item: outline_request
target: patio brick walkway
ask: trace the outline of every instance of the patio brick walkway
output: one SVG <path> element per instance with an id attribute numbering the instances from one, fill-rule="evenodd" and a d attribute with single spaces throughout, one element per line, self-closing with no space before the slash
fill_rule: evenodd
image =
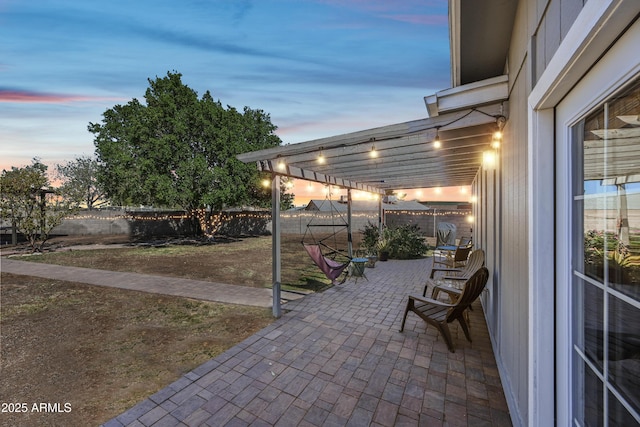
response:
<path id="1" fill-rule="evenodd" d="M 456 352 L 450 353 L 441 337 L 411 312 L 403 333 L 398 332 L 408 293 L 421 293 L 423 281 L 430 264 L 430 259 L 378 262 L 375 268 L 366 270 L 367 278 L 351 279 L 324 292 L 287 302 L 282 317 L 266 328 L 215 358 L 203 364 L 122 414 L 105 423 L 105 427 L 140 426 L 512 426 L 481 307 L 477 301 L 471 314 L 471 332 L 473 343 L 467 342 L 457 324 L 451 325 Z M 93 270 L 75 272 L 75 281 L 119 283 L 130 289 L 155 291 L 151 285 L 167 278 L 129 276 Z M 22 269 L 22 274 L 45 275 L 47 267 L 24 266 L 22 262 L 2 260 L 1 270 L 9 272 L 9 265 Z M 209 299 L 225 298 L 226 287 L 213 287 L 204 281 Z"/>
<path id="2" fill-rule="evenodd" d="M 457 353 L 450 353 L 434 328 L 427 328 L 422 320 L 410 313 L 404 333 L 398 333 L 407 293 L 420 293 L 430 260 L 378 262 L 374 269 L 366 269 L 367 280 L 360 278 L 284 305 L 285 314 L 273 324 L 216 358 L 204 364 L 123 414 L 108 422 L 105 426 L 325 426 L 511 426 L 510 420 L 487 330 L 479 302 L 471 314 L 473 344 L 467 342 L 457 325 L 452 328 Z"/>

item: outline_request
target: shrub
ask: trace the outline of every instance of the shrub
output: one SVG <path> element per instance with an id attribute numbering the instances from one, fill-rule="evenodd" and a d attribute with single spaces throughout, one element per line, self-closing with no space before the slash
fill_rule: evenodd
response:
<path id="1" fill-rule="evenodd" d="M 382 239 L 386 241 L 389 253 L 389 257 L 395 259 L 412 259 L 421 257 L 429 248 L 423 237 L 419 232 L 419 227 L 416 225 L 403 225 L 398 227 L 386 228 L 383 232 Z"/>
<path id="2" fill-rule="evenodd" d="M 379 227 L 368 221 L 363 230 L 359 230 L 362 232 L 362 239 L 360 245 L 367 255 L 376 255 L 378 251 L 378 242 L 380 238 Z"/>

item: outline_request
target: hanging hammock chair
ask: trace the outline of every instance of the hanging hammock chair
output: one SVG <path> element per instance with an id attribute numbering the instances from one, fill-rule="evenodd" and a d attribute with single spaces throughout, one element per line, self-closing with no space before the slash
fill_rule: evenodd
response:
<path id="1" fill-rule="evenodd" d="M 335 221 L 337 210 L 331 199 L 327 197 L 320 208 L 327 202 L 330 204 L 331 222 L 317 222 L 315 217 L 308 223 L 301 243 L 310 257 L 327 278 L 335 284 L 338 278 L 341 274 L 345 273 L 345 275 L 339 283 L 343 283 L 346 279 L 347 275 L 345 270 L 349 265 L 351 261 L 351 257 L 344 251 L 338 249 L 337 238 L 338 234 L 348 229 L 348 223 L 341 215 L 337 215 L 340 221 L 337 225 Z M 326 230 L 330 229 L 331 233 L 327 235 L 323 234 L 322 238 L 315 238 L 319 234 L 316 230 L 315 236 L 313 230 L 319 228 Z M 349 242 L 352 236 L 348 235 Z"/>

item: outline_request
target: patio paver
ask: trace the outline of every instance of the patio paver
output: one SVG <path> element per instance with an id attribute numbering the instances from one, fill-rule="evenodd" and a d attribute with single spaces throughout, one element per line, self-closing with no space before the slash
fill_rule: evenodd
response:
<path id="1" fill-rule="evenodd" d="M 476 303 L 471 314 L 471 332 L 473 343 L 467 342 L 457 324 L 451 325 L 456 352 L 451 354 L 436 331 L 410 312 L 403 334 L 399 332 L 407 293 L 421 293 L 430 258 L 420 260 L 379 262 L 374 269 L 367 269 L 367 280 L 348 280 L 345 284 L 286 303 L 282 317 L 261 331 L 195 369 L 125 412 L 106 422 L 104 426 L 373 426 L 416 425 L 439 426 L 512 426 L 480 303 Z M 20 265 L 23 274 L 32 274 L 32 267 Z M 1 271 L 7 271 L 7 259 L 2 259 Z M 83 276 L 71 280 L 85 281 Z M 208 293 L 215 293 L 209 284 Z M 145 282 L 139 277 L 136 283 Z"/>

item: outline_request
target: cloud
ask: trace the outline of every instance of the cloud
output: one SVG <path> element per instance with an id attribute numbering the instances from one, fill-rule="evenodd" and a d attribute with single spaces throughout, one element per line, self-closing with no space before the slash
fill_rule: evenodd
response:
<path id="1" fill-rule="evenodd" d="M 11 89 L 0 88 L 0 103 L 23 103 L 46 104 L 56 104 L 78 102 L 88 102 L 110 100 L 122 100 L 114 97 L 105 97 L 87 96 L 67 94 L 58 94 Z"/>

